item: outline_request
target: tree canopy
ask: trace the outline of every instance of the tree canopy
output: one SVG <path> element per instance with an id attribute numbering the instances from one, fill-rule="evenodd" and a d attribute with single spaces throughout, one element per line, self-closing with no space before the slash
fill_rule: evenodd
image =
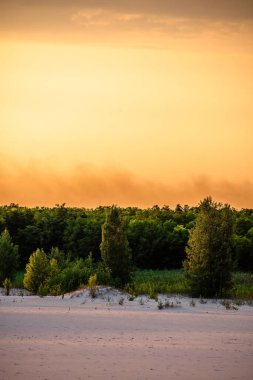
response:
<path id="1" fill-rule="evenodd" d="M 232 260 L 231 256 L 232 240 L 234 225 L 234 220 L 231 208 L 227 205 L 223 206 L 212 201 L 211 197 L 204 199 L 200 206 L 200 211 L 197 218 L 195 227 L 191 230 L 187 248 L 186 247 L 187 257 L 184 265 L 187 275 L 190 280 L 193 295 L 198 296 L 208 296 L 223 295 L 230 285 L 231 281 Z"/>
<path id="2" fill-rule="evenodd" d="M 91 252 L 95 263 L 100 260 L 101 229 L 106 219 L 106 215 L 111 208 L 107 206 L 92 209 L 67 207 L 63 205 L 57 205 L 53 208 L 43 207 L 28 208 L 13 204 L 4 206 L 0 206 L 0 233 L 7 229 L 10 234 L 13 244 L 19 247 L 19 261 L 20 269 L 24 269 L 31 255 L 38 247 L 42 247 L 45 252 L 50 252 L 51 247 L 58 247 L 63 254 L 71 260 L 87 258 Z M 195 226 L 196 219 L 200 211 L 200 206 L 195 207 L 183 206 L 178 205 L 175 210 L 166 205 L 162 207 L 156 206 L 150 208 L 142 209 L 135 207 L 119 208 L 122 219 L 127 221 L 126 230 L 127 237 L 132 254 L 133 264 L 140 269 L 173 269 L 182 267 L 182 262 L 186 257 L 185 249 L 191 229 Z M 253 270 L 253 209 L 236 210 L 232 209 L 235 221 L 235 229 L 233 234 L 232 257 L 234 269 L 248 271 Z"/>
<path id="3" fill-rule="evenodd" d="M 120 210 L 115 206 L 113 206 L 107 214 L 106 220 L 102 227 L 102 241 L 100 246 L 102 259 L 106 266 L 110 269 L 112 278 L 116 280 L 120 284 L 126 283 L 129 279 L 131 267 L 131 255 L 127 238 L 126 228 L 126 224 L 122 219 L 120 214 Z"/>

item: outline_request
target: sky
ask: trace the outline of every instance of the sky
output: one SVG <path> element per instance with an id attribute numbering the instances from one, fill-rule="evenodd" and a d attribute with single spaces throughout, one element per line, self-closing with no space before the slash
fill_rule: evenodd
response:
<path id="1" fill-rule="evenodd" d="M 168 205 L 172 208 L 179 204 L 197 205 L 201 199 L 210 195 L 217 201 L 230 204 L 237 208 L 253 208 L 253 4 L 251 0 L 121 0 L 9 0 L 0 2 L 0 205 L 15 203 L 27 206 L 52 206 L 63 203 L 72 206 L 95 208 L 100 205 L 110 205 L 147 207 Z"/>

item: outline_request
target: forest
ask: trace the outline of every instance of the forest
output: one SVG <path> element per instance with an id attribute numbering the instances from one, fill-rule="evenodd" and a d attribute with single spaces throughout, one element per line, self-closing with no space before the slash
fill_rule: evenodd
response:
<path id="1" fill-rule="evenodd" d="M 90 268 L 86 281 L 93 274 L 95 266 L 101 282 L 106 281 L 106 269 L 102 268 L 101 253 L 102 230 L 108 214 L 114 206 L 100 207 L 93 209 L 66 207 L 65 203 L 52 208 L 44 207 L 30 208 L 12 204 L 0 207 L 0 233 L 7 231 L 14 246 L 18 246 L 18 265 L 17 270 L 24 271 L 32 254 L 39 250 L 50 260 L 55 259 L 59 265 L 60 261 L 65 262 L 63 283 L 67 281 L 65 290 L 69 290 L 79 286 L 81 281 L 74 279 L 73 272 Z M 200 205 L 194 207 L 177 205 L 174 210 L 168 206 L 160 207 L 156 205 L 151 208 L 143 209 L 134 207 L 122 208 L 117 208 L 124 225 L 128 248 L 131 255 L 132 267 L 135 271 L 150 269 L 154 270 L 179 269 L 183 267 L 183 263 L 186 259 L 187 244 L 189 240 L 190 232 L 195 226 L 200 210 Z M 231 208 L 233 219 L 232 250 L 232 271 L 253 272 L 253 209 L 238 210 Z"/>

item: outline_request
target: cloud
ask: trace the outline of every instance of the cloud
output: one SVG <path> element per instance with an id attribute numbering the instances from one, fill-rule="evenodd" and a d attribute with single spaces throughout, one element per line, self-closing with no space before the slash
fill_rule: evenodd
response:
<path id="1" fill-rule="evenodd" d="M 29 38 L 33 38 L 38 34 L 51 35 L 51 38 L 67 39 L 74 36 L 86 40 L 97 34 L 103 37 L 111 33 L 116 37 L 120 35 L 138 31 L 142 33 L 143 39 L 145 34 L 162 33 L 170 37 L 194 37 L 205 32 L 216 32 L 228 34 L 241 32 L 242 28 L 252 33 L 253 27 L 253 4 L 251 0 L 190 0 L 141 0 L 137 1 L 117 0 L 106 1 L 102 0 L 46 0 L 42 2 L 38 0 L 8 0 L 8 2 L 0 2 L 0 29 L 3 33 L 11 35 L 16 31 L 28 33 Z"/>
<path id="2" fill-rule="evenodd" d="M 143 13 L 148 14 L 157 14 L 165 16 L 196 19 L 229 20 L 246 20 L 253 19 L 253 5 L 252 0 L 201 0 L 140 0 L 136 1 L 122 0 L 62 0 L 31 0 L 9 0 L 7 1 L 2 1 L 0 5 L 0 9 L 4 10 L 8 9 L 12 10 L 26 8 L 35 9 L 39 9 L 43 8 L 63 10 L 68 9 L 74 9 L 79 10 L 83 8 L 96 9 L 100 8 L 106 11 L 118 13 L 133 14 Z"/>
<path id="3" fill-rule="evenodd" d="M 242 31 L 243 28 L 251 26 L 238 23 L 235 21 L 221 21 L 209 19 L 205 20 L 200 19 L 193 21 L 192 19 L 180 16 L 166 15 L 156 14 L 138 13 L 111 12 L 100 8 L 94 9 L 87 8 L 78 11 L 71 16 L 72 22 L 89 30 L 98 33 L 100 32 L 117 31 L 122 34 L 130 32 L 137 32 L 144 33 L 149 36 L 153 33 L 160 34 L 170 37 L 177 37 L 190 38 L 199 36 L 208 32 L 210 37 L 210 33 L 232 34 L 236 34 Z"/>
<path id="4" fill-rule="evenodd" d="M 206 196 L 210 195 L 217 201 L 228 203 L 237 208 L 253 208 L 253 182 L 248 180 L 241 182 L 234 182 L 223 179 L 218 180 L 203 176 L 187 179 L 183 182 L 176 182 L 171 178 L 169 184 L 156 182 L 149 179 L 141 178 L 128 171 L 122 169 L 81 164 L 66 172 L 62 172 L 47 165 L 43 167 L 42 163 L 38 162 L 24 166 L 12 163 L 5 167 L 0 167 L 0 204 L 18 203 L 22 205 L 33 206 L 53 206 L 58 203 L 65 203 L 70 206 L 89 207 L 96 207 L 100 205 L 106 205 L 117 204 L 123 207 L 131 206 L 150 207 L 156 204 L 162 206 L 166 204 L 174 208 L 177 203 L 195 205 Z"/>

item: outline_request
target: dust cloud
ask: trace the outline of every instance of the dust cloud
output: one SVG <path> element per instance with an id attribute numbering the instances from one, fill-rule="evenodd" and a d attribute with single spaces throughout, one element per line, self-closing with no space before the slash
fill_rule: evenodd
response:
<path id="1" fill-rule="evenodd" d="M 53 206 L 58 203 L 65 203 L 70 206 L 93 208 L 99 206 L 115 204 L 122 207 L 135 206 L 143 208 L 147 207 L 168 205 L 174 207 L 179 204 L 197 205 L 204 197 L 211 195 L 217 201 L 230 204 L 236 208 L 253 208 L 253 182 L 249 180 L 241 182 L 233 182 L 226 179 L 216 179 L 206 176 L 197 176 L 193 178 L 188 178 L 182 182 L 178 182 L 170 178 L 162 183 L 148 178 L 142 178 L 124 169 L 105 167 L 97 167 L 93 165 L 85 164 L 78 165 L 69 170 L 59 170 L 48 164 L 44 167 L 41 163 L 37 162 L 24 165 L 16 164 L 0 166 L 0 204 L 17 203 L 28 207 L 39 206 Z"/>

